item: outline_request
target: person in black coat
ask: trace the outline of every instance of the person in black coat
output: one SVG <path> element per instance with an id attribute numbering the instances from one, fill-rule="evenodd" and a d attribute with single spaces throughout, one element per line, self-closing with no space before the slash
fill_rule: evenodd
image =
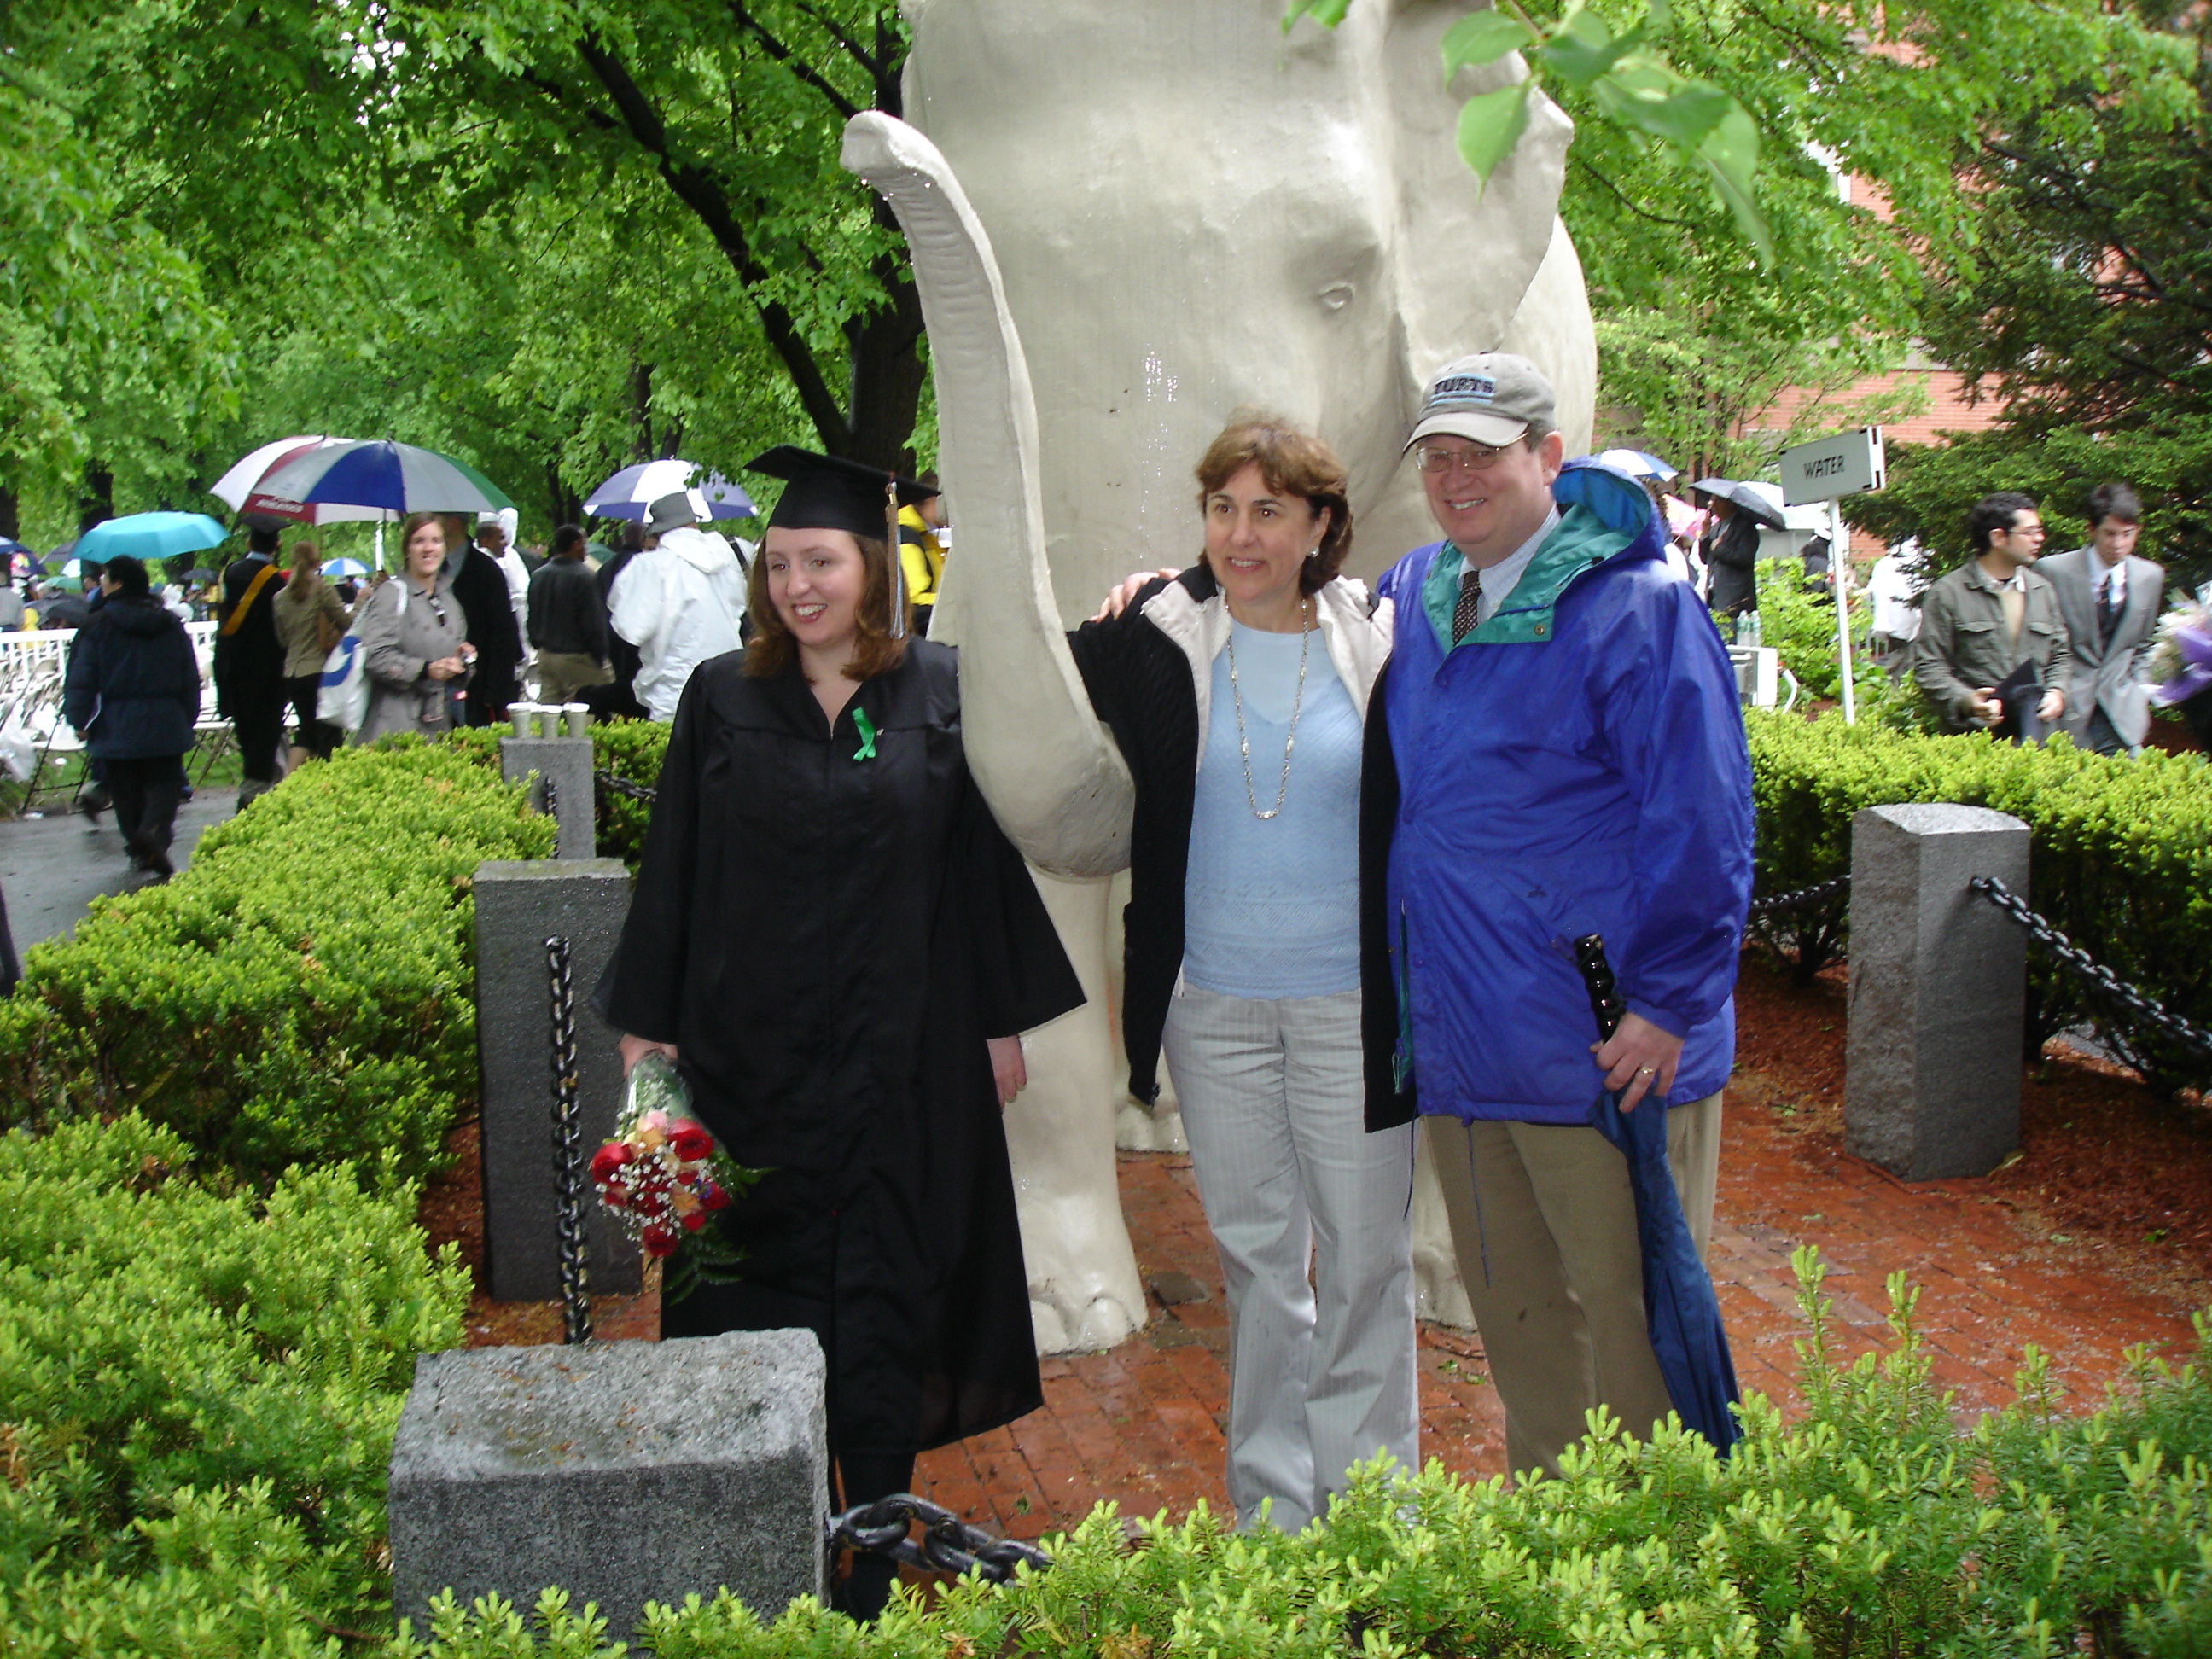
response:
<path id="1" fill-rule="evenodd" d="M 551 558 L 531 578 L 527 611 L 529 643 L 536 652 L 540 702 L 558 706 L 579 696 L 584 688 L 603 686 L 612 678 L 607 665 L 610 634 L 607 617 L 592 573 L 584 562 L 585 536 L 579 526 L 563 525 L 553 535 Z"/>
<path id="2" fill-rule="evenodd" d="M 1025 1082 L 1018 1034 L 1082 1004 L 1084 995 L 1031 878 L 982 800 L 965 763 L 954 653 L 898 630 L 882 472 L 871 483 L 787 488 L 749 581 L 760 631 L 750 647 L 705 661 L 689 681 L 674 718 L 635 893 L 617 954 L 594 1000 L 622 1036 L 625 1067 L 658 1049 L 678 1065 L 702 1121 L 735 1161 L 766 1173 L 713 1223 L 742 1254 L 735 1284 L 708 1283 L 663 1309 L 664 1337 L 803 1326 L 817 1332 L 829 1361 L 826 1426 L 844 1508 L 908 1490 L 917 1452 L 1007 1424 L 1042 1403 L 1012 1180 L 1000 1111 Z M 871 1615 L 886 1598 L 893 1564 L 863 1555 L 840 1597 L 848 1611 Z"/>
<path id="3" fill-rule="evenodd" d="M 643 664 L 640 648 L 608 628 L 609 663 L 612 677 L 607 684 L 586 690 L 581 698 L 590 705 L 595 719 L 649 719 L 649 710 L 635 696 L 634 682 Z M 615 581 L 633 558 L 644 550 L 644 536 L 641 522 L 624 523 L 615 554 L 602 565 L 594 576 L 603 617 L 611 616 L 611 593 Z"/>
<path id="4" fill-rule="evenodd" d="M 240 757 L 242 779 L 237 803 L 241 809 L 274 784 L 289 695 L 284 672 L 286 651 L 276 629 L 274 599 L 285 578 L 276 564 L 284 521 L 258 514 L 247 517 L 248 552 L 223 571 L 212 669 L 220 715 L 232 722 Z"/>
<path id="5" fill-rule="evenodd" d="M 1716 617 L 1735 618 L 1757 609 L 1756 571 L 1760 544 L 1759 520 L 1725 497 L 1709 497 L 1717 520 L 1699 549 L 1709 572 L 1708 606 Z"/>
<path id="6" fill-rule="evenodd" d="M 134 866 L 165 878 L 173 872 L 167 854 L 185 779 L 180 758 L 191 745 L 201 690 L 196 656 L 182 624 L 152 593 L 144 565 L 135 558 L 122 555 L 108 561 L 102 583 L 108 599 L 81 634 L 68 669 L 64 690 L 64 716 L 86 738 L 90 755 L 103 763 L 116 819 Z"/>
<path id="7" fill-rule="evenodd" d="M 473 542 L 465 514 L 441 514 L 450 549 L 446 568 L 452 573 L 452 591 L 465 616 L 466 641 L 477 649 L 473 673 L 467 684 L 464 725 L 483 727 L 501 722 L 520 694 L 519 672 L 524 653 L 503 568 Z"/>

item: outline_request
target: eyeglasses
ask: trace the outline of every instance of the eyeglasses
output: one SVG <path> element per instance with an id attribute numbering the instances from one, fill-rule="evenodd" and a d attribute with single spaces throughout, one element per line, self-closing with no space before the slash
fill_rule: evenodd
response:
<path id="1" fill-rule="evenodd" d="M 1448 450 L 1425 444 L 1415 447 L 1413 457 L 1417 468 L 1425 473 L 1439 474 L 1454 471 L 1486 471 L 1494 467 L 1511 446 L 1500 447 L 1476 445 L 1464 450 Z"/>

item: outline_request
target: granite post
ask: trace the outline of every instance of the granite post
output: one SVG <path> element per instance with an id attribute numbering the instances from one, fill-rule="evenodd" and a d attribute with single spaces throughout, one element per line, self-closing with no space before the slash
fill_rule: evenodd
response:
<path id="1" fill-rule="evenodd" d="M 387 1492 L 395 1617 L 413 1620 L 417 1641 L 428 1633 L 429 1601 L 449 1586 L 462 1606 L 495 1592 L 526 1613 L 545 1587 L 565 1589 L 573 1611 L 595 1602 L 615 1640 L 629 1639 L 647 1600 L 679 1606 L 690 1592 L 709 1601 L 724 1585 L 769 1623 L 796 1596 L 823 1595 L 827 1491 L 823 1356 L 811 1330 L 777 1330 L 664 1341 L 459 1350 L 422 1356 L 394 1441 Z"/>
<path id="2" fill-rule="evenodd" d="M 559 933 L 569 940 L 576 1011 L 579 1104 L 586 1157 L 612 1133 L 622 1097 L 623 1074 L 612 1036 L 587 1001 L 612 955 L 629 908 L 630 882 L 620 860 L 489 860 L 479 866 L 474 882 L 477 969 L 476 989 L 487 1288 L 495 1300 L 550 1300 L 559 1297 L 550 1010 L 545 939 Z M 605 1216 L 588 1191 L 586 1200 L 591 1291 L 634 1293 L 642 1282 L 639 1247 Z"/>
<path id="3" fill-rule="evenodd" d="M 509 782 L 518 782 L 536 773 L 531 799 L 537 811 L 545 811 L 546 781 L 551 781 L 556 796 L 557 842 L 556 857 L 562 860 L 590 860 L 596 855 L 592 745 L 590 738 L 507 736 L 501 740 L 502 776 Z"/>
<path id="4" fill-rule="evenodd" d="M 2021 821 L 1988 809 L 1954 805 L 1899 805 L 1866 809 L 1854 817 L 1844 1120 L 1846 1150 L 1910 1181 L 1986 1175 L 2018 1147 L 2026 996 L 2026 935 L 2016 924 L 1968 884 L 1977 876 L 1994 877 L 2025 897 L 2029 890 L 2030 835 Z"/>

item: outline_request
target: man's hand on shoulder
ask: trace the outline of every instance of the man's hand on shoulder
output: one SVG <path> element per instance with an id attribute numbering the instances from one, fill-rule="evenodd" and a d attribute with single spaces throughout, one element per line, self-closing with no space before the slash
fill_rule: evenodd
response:
<path id="1" fill-rule="evenodd" d="M 1684 1041 L 1632 1012 L 1625 1015 L 1613 1036 L 1602 1043 L 1590 1045 L 1595 1064 L 1603 1073 L 1606 1090 L 1620 1094 L 1620 1110 L 1632 1111 L 1648 1091 L 1664 1097 L 1673 1086 Z"/>
<path id="2" fill-rule="evenodd" d="M 1095 622 L 1105 622 L 1120 617 L 1146 586 L 1158 579 L 1172 580 L 1182 574 L 1179 568 L 1164 568 L 1156 571 L 1133 574 L 1109 592 L 1099 609 L 1089 620 Z"/>

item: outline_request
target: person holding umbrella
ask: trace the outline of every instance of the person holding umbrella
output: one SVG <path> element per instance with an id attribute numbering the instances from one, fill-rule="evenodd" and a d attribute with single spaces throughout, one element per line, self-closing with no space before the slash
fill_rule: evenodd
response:
<path id="1" fill-rule="evenodd" d="M 103 769 L 118 824 L 134 866 L 164 879 L 174 872 L 167 854 L 185 780 L 180 757 L 191 747 L 201 691 L 196 657 L 183 626 L 153 597 L 145 565 L 126 554 L 107 560 L 101 583 L 106 601 L 75 641 L 64 685 L 64 715 L 87 741 L 88 754 Z"/>
<path id="2" fill-rule="evenodd" d="M 276 629 L 275 600 L 285 580 L 276 563 L 283 521 L 269 514 L 247 514 L 248 551 L 225 568 L 216 612 L 218 625 L 212 670 L 220 716 L 231 721 L 240 757 L 242 777 L 236 804 L 241 811 L 275 784 L 286 702 L 285 649 Z"/>
<path id="3" fill-rule="evenodd" d="M 1693 490 L 1704 498 L 1712 514 L 1698 551 L 1710 575 L 1706 605 L 1717 618 L 1727 618 L 1731 638 L 1742 615 L 1757 610 L 1756 569 L 1759 549 L 1759 521 L 1735 495 L 1738 486 L 1733 481 L 1715 477 L 1698 481 Z"/>

